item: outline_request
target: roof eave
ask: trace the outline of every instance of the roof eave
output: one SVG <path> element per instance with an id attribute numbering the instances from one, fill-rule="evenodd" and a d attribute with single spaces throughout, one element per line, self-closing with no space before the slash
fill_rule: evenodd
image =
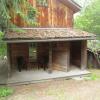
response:
<path id="1" fill-rule="evenodd" d="M 93 40 L 97 38 L 93 37 L 89 37 L 83 38 L 84 37 L 80 38 L 76 37 L 77 38 L 64 38 L 60 39 L 62 38 L 56 39 L 5 39 L 3 40 L 7 43 L 23 43 L 36 42 L 50 42 L 63 41 L 76 41 L 89 40 Z"/>
<path id="2" fill-rule="evenodd" d="M 65 5 L 72 9 L 74 12 L 75 13 L 79 12 L 81 10 L 81 6 L 76 3 L 75 1 L 71 0 L 58 0 L 61 2 Z"/>

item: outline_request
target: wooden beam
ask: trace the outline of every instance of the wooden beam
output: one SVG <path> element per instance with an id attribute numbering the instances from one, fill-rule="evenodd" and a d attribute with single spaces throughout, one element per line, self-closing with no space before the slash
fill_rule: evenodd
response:
<path id="1" fill-rule="evenodd" d="M 70 42 L 67 42 L 67 71 L 69 71 L 70 65 Z"/>
<path id="2" fill-rule="evenodd" d="M 8 71 L 8 77 L 12 76 L 11 75 L 11 61 L 10 48 L 10 44 L 7 44 L 7 59 Z"/>
<path id="3" fill-rule="evenodd" d="M 4 42 L 7 43 L 24 43 L 29 42 L 27 43 L 32 42 L 49 42 L 62 41 L 74 41 L 87 40 L 94 40 L 96 38 L 91 37 L 89 38 L 71 38 L 61 39 L 63 38 L 57 39 L 38 39 L 40 40 L 36 39 L 35 40 L 33 39 L 19 39 L 21 40 L 16 39 L 12 39 L 10 40 L 11 39 L 7 40 L 5 38 Z"/>
<path id="4" fill-rule="evenodd" d="M 52 43 L 50 41 L 49 46 L 49 60 L 48 69 L 49 73 L 52 73 Z"/>
<path id="5" fill-rule="evenodd" d="M 81 46 L 81 68 L 82 70 L 86 69 L 87 65 L 87 41 L 82 41 Z"/>

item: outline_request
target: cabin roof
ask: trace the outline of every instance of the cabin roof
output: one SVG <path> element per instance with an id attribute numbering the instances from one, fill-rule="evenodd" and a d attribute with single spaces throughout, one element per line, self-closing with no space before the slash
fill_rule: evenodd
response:
<path id="1" fill-rule="evenodd" d="M 65 5 L 73 10 L 74 12 L 75 13 L 81 10 L 81 6 L 77 4 L 74 0 L 58 0 Z"/>
<path id="2" fill-rule="evenodd" d="M 4 35 L 4 39 L 5 41 L 18 40 L 28 40 L 39 41 L 37 40 L 42 41 L 54 41 L 69 40 L 79 40 L 86 39 L 84 40 L 90 39 L 94 39 L 95 37 L 96 36 L 87 32 L 78 30 L 79 29 L 65 28 L 17 28 L 19 29 L 14 29 L 14 31 L 10 31 L 10 30 Z"/>

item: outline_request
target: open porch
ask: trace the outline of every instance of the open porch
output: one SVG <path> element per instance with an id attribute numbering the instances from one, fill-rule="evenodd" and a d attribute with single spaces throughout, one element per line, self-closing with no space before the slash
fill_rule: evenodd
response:
<path id="1" fill-rule="evenodd" d="M 40 42 L 18 43 L 9 43 L 8 46 L 9 53 L 8 51 L 9 57 L 9 72 L 12 76 L 13 70 L 15 70 L 21 72 L 21 71 L 26 70 L 32 70 L 36 69 L 40 70 L 42 67 L 42 69 L 51 73 L 55 70 L 67 72 L 71 69 L 71 66 L 74 66 L 80 69 L 86 69 L 87 65 L 87 51 L 86 46 L 87 48 L 87 43 L 84 39 L 84 41 L 66 41 L 44 42 Z"/>

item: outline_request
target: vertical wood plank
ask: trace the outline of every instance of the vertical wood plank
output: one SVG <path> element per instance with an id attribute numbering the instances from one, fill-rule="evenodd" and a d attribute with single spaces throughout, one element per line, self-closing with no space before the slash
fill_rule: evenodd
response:
<path id="1" fill-rule="evenodd" d="M 49 62 L 48 67 L 49 69 L 48 68 L 49 73 L 52 73 L 52 43 L 49 43 Z"/>
<path id="2" fill-rule="evenodd" d="M 70 42 L 67 42 L 67 71 L 69 71 L 70 65 Z"/>
<path id="3" fill-rule="evenodd" d="M 87 41 L 82 41 L 81 46 L 81 68 L 82 70 L 86 69 L 87 65 Z"/>
<path id="4" fill-rule="evenodd" d="M 11 75 L 11 59 L 10 55 L 11 57 L 10 52 L 10 44 L 7 44 L 7 59 L 8 71 L 8 77 L 12 76 Z"/>

